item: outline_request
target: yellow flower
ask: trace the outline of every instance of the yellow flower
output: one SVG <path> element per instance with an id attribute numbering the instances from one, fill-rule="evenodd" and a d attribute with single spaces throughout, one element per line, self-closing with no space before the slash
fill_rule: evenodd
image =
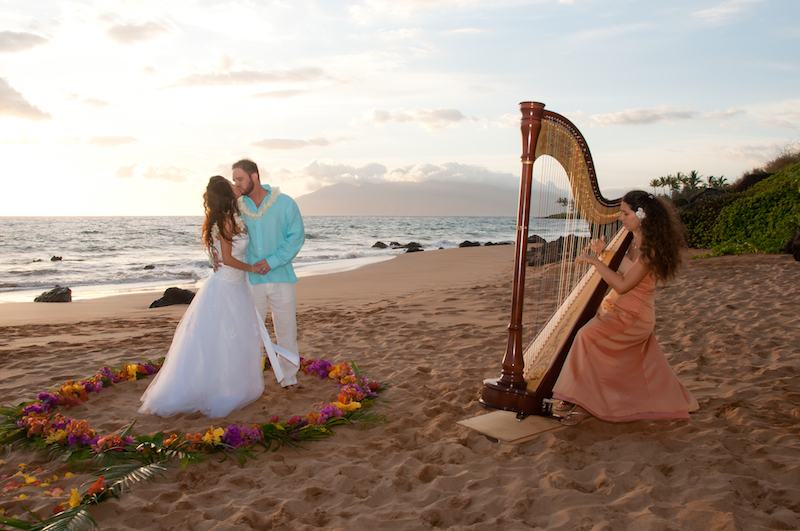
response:
<path id="1" fill-rule="evenodd" d="M 60 430 L 49 435 L 46 439 L 46 444 L 52 444 L 60 441 L 64 439 L 69 434 L 64 430 Z"/>
<path id="2" fill-rule="evenodd" d="M 17 467 L 21 469 L 27 466 L 25 463 L 20 463 Z"/>
<path id="3" fill-rule="evenodd" d="M 24 476 L 24 477 L 26 481 L 26 485 L 29 485 L 37 481 L 37 478 L 36 478 L 32 476 L 26 476 L 28 475 Z"/>
<path id="4" fill-rule="evenodd" d="M 218 444 L 220 441 L 222 436 L 225 432 L 225 430 L 221 428 L 214 429 L 212 425 L 210 429 L 201 440 L 207 443 Z"/>
<path id="5" fill-rule="evenodd" d="M 70 472 L 66 472 L 68 473 L 65 473 L 64 478 L 69 478 L 74 476 L 74 474 Z"/>
<path id="6" fill-rule="evenodd" d="M 71 495 L 68 501 L 70 508 L 74 508 L 79 506 L 80 505 L 81 497 L 78 492 L 78 488 L 74 488 L 72 489 L 71 490 Z"/>
<path id="7" fill-rule="evenodd" d="M 346 404 L 338 401 L 331 404 L 333 405 L 341 410 L 341 411 L 346 412 L 352 411 L 361 407 L 360 402 L 350 402 Z"/>
<path id="8" fill-rule="evenodd" d="M 17 500 L 23 500 L 29 498 L 29 496 L 25 494 L 20 494 L 19 496 L 14 499 Z"/>
<path id="9" fill-rule="evenodd" d="M 137 371 L 137 367 L 134 365 L 126 365 L 125 368 L 128 374 L 128 378 L 132 380 L 136 379 Z"/>

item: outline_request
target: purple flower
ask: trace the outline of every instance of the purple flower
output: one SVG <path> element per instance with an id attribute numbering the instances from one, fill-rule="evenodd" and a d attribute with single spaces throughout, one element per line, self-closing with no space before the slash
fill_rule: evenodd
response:
<path id="1" fill-rule="evenodd" d="M 239 426 L 233 425 L 229 425 L 222 437 L 222 441 L 227 444 L 235 448 L 241 447 L 244 443 L 243 435 L 242 430 Z"/>
<path id="2" fill-rule="evenodd" d="M 87 445 L 90 443 L 90 439 L 88 435 L 84 434 L 79 434 L 71 433 L 68 437 L 68 442 L 69 446 Z"/>
<path id="3" fill-rule="evenodd" d="M 46 411 L 45 408 L 46 406 L 40 403 L 34 403 L 27 406 L 23 409 L 23 414 L 38 413 L 43 413 Z"/>
<path id="4" fill-rule="evenodd" d="M 339 408 L 333 405 L 328 405 L 323 407 L 320 413 L 319 424 L 324 424 L 329 418 L 334 417 L 343 417 L 343 412 Z"/>
<path id="5" fill-rule="evenodd" d="M 42 392 L 37 395 L 37 397 L 45 406 L 45 412 L 57 406 L 59 401 L 58 397 L 50 393 Z"/>
<path id="6" fill-rule="evenodd" d="M 320 380 L 324 380 L 328 377 L 330 370 L 334 365 L 330 362 L 324 359 L 320 359 L 315 361 L 308 365 L 306 372 L 312 374 L 317 374 Z"/>

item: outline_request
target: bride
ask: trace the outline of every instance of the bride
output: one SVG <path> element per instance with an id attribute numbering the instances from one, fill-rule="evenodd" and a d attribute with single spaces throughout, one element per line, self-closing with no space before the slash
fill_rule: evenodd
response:
<path id="1" fill-rule="evenodd" d="M 299 356 L 272 343 L 253 302 L 245 272 L 253 272 L 253 267 L 243 261 L 249 238 L 238 211 L 236 188 L 221 176 L 210 178 L 204 197 L 205 215 L 202 232 L 204 246 L 222 257 L 223 264 L 200 289 L 178 325 L 163 366 L 141 398 L 142 405 L 138 412 L 168 417 L 181 413 L 199 412 L 210 418 L 226 416 L 235 409 L 241 409 L 259 398 L 264 390 L 261 350 L 263 344 L 278 382 L 288 381 L 298 370 Z"/>

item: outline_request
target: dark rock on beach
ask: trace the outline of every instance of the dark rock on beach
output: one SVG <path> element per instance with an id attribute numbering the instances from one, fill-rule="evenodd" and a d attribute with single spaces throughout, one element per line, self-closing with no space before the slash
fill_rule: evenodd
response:
<path id="1" fill-rule="evenodd" d="M 372 248 L 385 249 L 388 247 L 386 244 L 380 241 L 379 241 L 374 244 L 373 244 Z"/>
<path id="2" fill-rule="evenodd" d="M 490 241 L 486 243 L 485 242 L 484 246 L 506 245 L 511 245 L 515 242 L 505 241 L 497 242 L 495 243 Z"/>
<path id="3" fill-rule="evenodd" d="M 195 294 L 194 292 L 187 290 L 174 287 L 166 288 L 163 297 L 155 301 L 148 308 L 155 308 L 178 304 L 190 304 Z"/>
<path id="4" fill-rule="evenodd" d="M 527 243 L 531 244 L 535 244 L 546 243 L 546 240 L 545 240 L 541 237 L 537 235 L 528 236 Z"/>
<path id="5" fill-rule="evenodd" d="M 560 261 L 564 258 L 568 260 L 573 260 L 580 254 L 588 243 L 588 238 L 579 238 L 574 235 L 570 235 L 566 237 L 560 237 L 556 240 L 552 241 L 534 249 L 529 249 L 526 256 L 528 266 L 535 266 L 553 263 Z"/>
<path id="6" fill-rule="evenodd" d="M 410 243 L 400 247 L 406 248 L 406 253 L 417 252 L 424 251 L 424 250 L 421 246 L 421 245 L 415 242 L 410 242 Z"/>
<path id="7" fill-rule="evenodd" d="M 155 269 L 155 266 L 151 264 L 147 265 L 146 265 L 142 268 L 145 270 L 151 270 Z"/>
<path id="8" fill-rule="evenodd" d="M 60 256 L 52 256 L 50 260 L 53 261 L 61 261 L 62 259 L 62 257 Z"/>
<path id="9" fill-rule="evenodd" d="M 68 287 L 63 287 L 57 284 L 52 290 L 43 293 L 35 298 L 33 302 L 72 302 L 71 293 L 71 289 Z"/>
<path id="10" fill-rule="evenodd" d="M 460 244 L 459 245 L 460 248 L 467 247 L 471 247 L 480 246 L 480 242 L 465 241 Z"/>

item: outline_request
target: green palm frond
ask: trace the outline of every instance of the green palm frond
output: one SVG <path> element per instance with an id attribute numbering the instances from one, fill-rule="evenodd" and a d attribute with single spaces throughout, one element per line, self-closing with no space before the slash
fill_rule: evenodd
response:
<path id="1" fill-rule="evenodd" d="M 0 524 L 7 526 L 14 529 L 20 529 L 27 530 L 31 529 L 33 525 L 29 522 L 24 521 L 16 519 L 4 517 L 0 516 Z"/>
<path id="2" fill-rule="evenodd" d="M 86 510 L 83 505 L 78 507 L 65 511 L 46 521 L 29 528 L 32 531 L 80 531 L 99 530 L 100 528 L 97 523 Z"/>
<path id="3" fill-rule="evenodd" d="M 164 461 L 151 462 L 153 463 L 142 464 L 141 462 L 114 465 L 101 469 L 96 474 L 105 478 L 107 487 L 106 488 L 110 495 L 117 496 L 123 492 L 125 488 L 135 483 L 155 481 L 156 476 L 163 476 L 167 469 Z"/>

